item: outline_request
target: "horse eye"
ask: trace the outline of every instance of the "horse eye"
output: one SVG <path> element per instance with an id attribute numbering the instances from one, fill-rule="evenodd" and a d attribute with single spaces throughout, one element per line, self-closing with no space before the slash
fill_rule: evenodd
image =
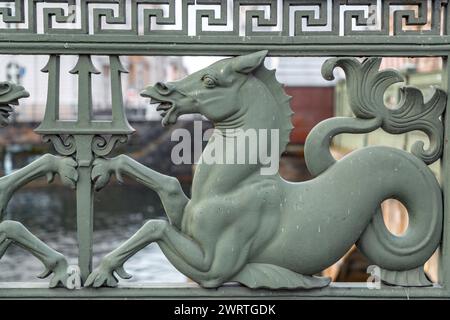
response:
<path id="1" fill-rule="evenodd" d="M 206 88 L 214 88 L 216 85 L 216 81 L 213 77 L 206 75 L 202 77 L 202 79 L 203 83 Z"/>

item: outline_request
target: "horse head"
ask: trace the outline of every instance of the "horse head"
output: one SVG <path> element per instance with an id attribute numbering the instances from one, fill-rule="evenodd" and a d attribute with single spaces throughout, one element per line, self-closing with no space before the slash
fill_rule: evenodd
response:
<path id="1" fill-rule="evenodd" d="M 0 82 L 0 126 L 4 127 L 8 125 L 10 121 L 9 117 L 14 110 L 11 105 L 18 105 L 18 99 L 23 98 L 29 97 L 29 94 L 22 86 L 16 85 L 10 82 Z"/>
<path id="2" fill-rule="evenodd" d="M 267 50 L 265 50 L 243 56 L 234 57 L 221 60 L 209 66 L 178 81 L 163 83 L 159 82 L 152 86 L 147 87 L 140 95 L 151 98 L 151 103 L 158 103 L 157 111 L 161 111 L 163 125 L 174 124 L 180 115 L 197 113 L 201 114 L 210 120 L 215 123 L 226 121 L 238 113 L 241 107 L 239 99 L 239 90 L 248 79 L 251 73 L 263 64 L 264 59 L 267 54 Z"/>

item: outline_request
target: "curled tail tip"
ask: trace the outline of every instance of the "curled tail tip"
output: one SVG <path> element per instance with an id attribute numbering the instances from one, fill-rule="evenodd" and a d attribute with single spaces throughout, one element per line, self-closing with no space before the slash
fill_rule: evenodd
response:
<path id="1" fill-rule="evenodd" d="M 323 64 L 321 70 L 322 77 L 326 80 L 331 81 L 335 79 L 334 73 L 333 73 L 335 68 L 336 68 L 338 61 L 339 58 L 329 58 L 331 59 L 327 59 Z"/>
<path id="2" fill-rule="evenodd" d="M 339 67 L 343 69 L 345 73 L 349 73 L 356 72 L 364 68 L 375 68 L 378 70 L 382 60 L 382 58 L 378 57 L 371 57 L 365 58 L 362 62 L 354 57 L 334 57 L 326 60 L 323 64 L 321 70 L 322 75 L 325 80 L 331 81 L 335 79 L 333 72 L 336 67 Z"/>

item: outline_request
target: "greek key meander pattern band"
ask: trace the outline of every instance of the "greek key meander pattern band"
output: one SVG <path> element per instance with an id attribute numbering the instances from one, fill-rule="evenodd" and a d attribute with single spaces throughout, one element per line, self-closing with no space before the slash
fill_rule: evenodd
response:
<path id="1" fill-rule="evenodd" d="M 166 35 L 186 35 L 190 36 L 213 35 L 222 35 L 242 37 L 250 36 L 299 37 L 310 35 L 389 35 L 398 36 L 407 35 L 426 36 L 447 34 L 446 14 L 442 14 L 447 5 L 447 1 L 437 0 L 348 0 L 344 1 L 320 0 L 179 0 L 0 0 L 0 35 L 13 32 L 28 34 L 87 34 L 92 35 L 119 34 L 132 36 L 147 37 Z"/>

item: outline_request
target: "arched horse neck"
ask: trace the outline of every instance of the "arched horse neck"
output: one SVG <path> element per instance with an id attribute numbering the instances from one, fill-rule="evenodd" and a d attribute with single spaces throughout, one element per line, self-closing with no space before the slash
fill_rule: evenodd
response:
<path id="1" fill-rule="evenodd" d="M 270 152 L 271 142 L 271 130 L 278 130 L 280 121 L 279 109 L 275 100 L 265 84 L 251 74 L 248 79 L 239 90 L 239 100 L 240 106 L 237 112 L 224 121 L 214 124 L 214 132 L 208 142 L 196 168 L 192 189 L 192 195 L 194 199 L 200 194 L 210 195 L 223 193 L 232 190 L 240 183 L 249 179 L 265 179 L 260 173 L 261 164 L 258 155 L 260 145 L 264 148 L 263 152 Z M 212 149 L 220 150 L 221 146 L 236 145 L 239 139 L 245 142 L 245 164 L 237 164 L 237 149 L 233 147 L 234 157 L 230 157 L 229 150 L 223 150 L 223 163 L 207 163 L 205 153 L 210 153 Z M 254 135 L 257 137 L 257 141 L 252 141 L 258 147 L 250 147 L 249 141 L 246 137 Z M 266 143 L 259 143 L 259 134 L 266 135 L 265 139 Z M 248 160 L 256 158 L 257 162 L 248 164 Z"/>

